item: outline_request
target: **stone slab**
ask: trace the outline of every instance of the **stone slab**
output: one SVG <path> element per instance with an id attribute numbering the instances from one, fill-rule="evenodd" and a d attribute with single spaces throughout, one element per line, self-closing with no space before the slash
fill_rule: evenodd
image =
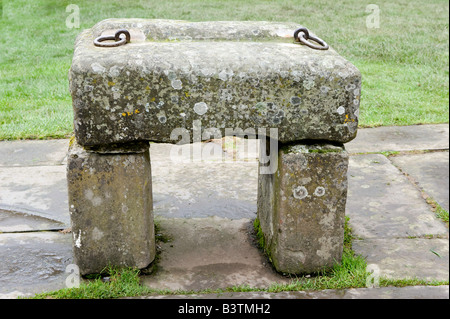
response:
<path id="1" fill-rule="evenodd" d="M 422 189 L 442 206 L 445 210 L 449 211 L 449 151 L 445 152 L 436 152 L 421 154 L 394 156 L 390 158 L 392 162 L 416 181 L 421 189 Z"/>
<path id="2" fill-rule="evenodd" d="M 188 218 L 197 217 L 218 216 L 232 219 L 249 218 L 256 218 L 257 177 L 258 173 L 258 162 L 230 163 L 218 163 L 212 162 L 194 163 L 174 163 L 167 161 L 152 160 L 152 174 L 154 205 L 155 214 L 166 217 Z"/>
<path id="3" fill-rule="evenodd" d="M 386 126 L 374 128 L 369 128 L 359 129 L 356 138 L 350 142 L 346 144 L 346 149 L 350 154 L 374 152 L 395 151 L 433 150 L 449 150 L 449 124 L 430 124 L 428 125 L 396 126 Z"/>
<path id="4" fill-rule="evenodd" d="M 26 295 L 65 288 L 65 281 L 68 275 L 65 271 L 67 266 L 73 263 L 72 249 L 71 245 L 73 237 L 69 234 L 63 234 L 56 232 L 30 232 L 28 233 L 0 234 L 0 297 L 8 297 L 22 295 Z"/>
<path id="5" fill-rule="evenodd" d="M 154 295 L 137 297 L 132 299 L 449 299 L 449 285 L 441 286 L 418 286 L 400 287 L 360 288 L 332 290 L 332 289 L 317 291 L 291 291 L 275 293 L 271 293 L 262 291 L 250 292 L 237 292 L 229 293 L 207 294 L 173 295 Z"/>
<path id="6" fill-rule="evenodd" d="M 9 233 L 49 230 L 60 230 L 64 229 L 65 225 L 49 219 L 33 215 L 9 211 L 5 211 L 0 209 L 0 233 Z"/>
<path id="7" fill-rule="evenodd" d="M 390 238 L 432 235 L 448 235 L 448 230 L 444 225 L 435 215 L 430 208 L 422 198 L 419 190 L 384 156 L 380 154 L 370 154 L 366 155 L 350 156 L 348 178 L 349 188 L 346 212 L 350 219 L 350 223 L 356 236 L 363 238 Z"/>
<path id="8" fill-rule="evenodd" d="M 197 132 L 201 140 L 228 135 L 226 129 L 252 130 L 254 135 L 260 129 L 277 128 L 279 142 L 288 142 L 306 139 L 320 139 L 346 143 L 355 137 L 358 123 L 361 77 L 359 70 L 333 50 L 315 50 L 294 42 L 293 33 L 300 25 L 293 23 L 234 21 L 193 22 L 183 21 L 132 19 L 108 19 L 81 33 L 77 38 L 69 78 L 73 102 L 75 134 L 79 143 L 84 146 L 143 140 L 171 143 L 184 143 L 195 142 Z M 100 35 L 109 35 L 115 30 L 128 28 L 131 34 L 131 42 L 120 47 L 102 48 L 94 46 L 93 40 Z"/>
<path id="9" fill-rule="evenodd" d="M 188 290 L 217 289 L 238 285 L 248 285 L 252 287 L 266 287 L 272 283 L 287 283 L 289 279 L 278 274 L 274 271 L 259 249 L 253 244 L 249 233 L 253 232 L 251 219 L 232 220 L 216 217 L 186 219 L 158 218 L 162 232 L 172 239 L 165 243 L 158 243 L 161 247 L 161 253 L 156 272 L 150 276 L 146 276 L 142 282 L 146 285 L 155 289 Z"/>
<path id="10" fill-rule="evenodd" d="M 66 139 L 62 139 L 60 140 L 34 140 L 12 141 L 0 141 L 0 167 L 5 166 L 39 166 L 62 165 L 67 154 L 68 140 Z"/>
<path id="11" fill-rule="evenodd" d="M 28 214 L 37 216 L 62 223 L 67 227 L 70 225 L 69 211 L 67 195 L 66 166 L 61 165 L 54 166 L 37 166 L 15 167 L 0 167 L 0 209 Z"/>
<path id="12" fill-rule="evenodd" d="M 449 280 L 449 242 L 448 238 L 444 239 L 404 238 L 375 239 L 355 240 L 353 243 L 353 248 L 356 253 L 366 257 L 367 264 L 375 264 L 379 269 L 379 275 L 394 279 L 417 278 L 428 280 Z"/>

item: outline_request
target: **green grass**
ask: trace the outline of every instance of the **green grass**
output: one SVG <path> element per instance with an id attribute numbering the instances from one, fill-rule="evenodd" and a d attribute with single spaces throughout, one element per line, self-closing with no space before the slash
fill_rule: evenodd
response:
<path id="1" fill-rule="evenodd" d="M 140 272 L 138 269 L 128 268 L 106 267 L 103 276 L 109 276 L 109 281 L 104 281 L 101 276 L 95 276 L 89 280 L 83 279 L 79 288 L 66 288 L 56 291 L 37 294 L 31 298 L 38 299 L 52 298 L 57 299 L 106 299 L 149 295 L 153 294 L 164 295 L 180 295 L 216 293 L 260 291 L 276 293 L 286 291 L 314 291 L 328 289 L 365 288 L 369 274 L 366 270 L 367 264 L 363 257 L 354 253 L 352 249 L 352 242 L 355 238 L 349 225 L 349 218 L 346 217 L 345 224 L 343 257 L 341 263 L 337 264 L 330 270 L 324 271 L 312 276 L 304 276 L 294 277 L 289 284 L 273 284 L 265 288 L 254 288 L 247 285 L 229 287 L 224 289 L 207 289 L 199 291 L 173 290 L 167 290 L 153 289 L 141 284 Z M 423 285 L 435 286 L 442 285 L 448 285 L 449 281 L 428 281 L 416 278 L 392 279 L 381 277 L 379 281 L 380 287 L 394 286 L 399 287 Z M 261 239 L 259 223 L 257 218 L 254 223 L 255 236 L 257 240 Z M 157 233 L 164 238 L 163 231 L 158 228 Z M 257 242 L 261 245 L 265 244 L 261 241 Z"/>
<path id="2" fill-rule="evenodd" d="M 448 228 L 449 226 L 449 212 L 442 207 L 439 203 L 429 196 L 426 197 L 426 202 L 430 205 L 435 214 L 437 218 L 441 219 L 445 224 Z"/>
<path id="3" fill-rule="evenodd" d="M 109 282 L 105 282 L 100 278 L 98 278 L 81 282 L 79 288 L 66 288 L 56 291 L 47 293 L 37 294 L 32 298 L 36 299 L 106 299 L 117 298 L 127 296 L 136 296 L 142 294 L 149 293 L 145 286 L 140 285 L 139 270 L 130 268 L 121 268 L 109 267 L 105 270 L 110 277 Z"/>
<path id="4" fill-rule="evenodd" d="M 247 20 L 290 21 L 305 25 L 326 41 L 361 70 L 363 78 L 360 119 L 360 126 L 403 125 L 426 123 L 448 123 L 449 83 L 448 2 L 439 0 L 428 1 L 408 0 L 391 1 L 381 0 L 376 2 L 380 9 L 380 29 L 366 29 L 366 3 L 355 0 L 334 1 L 330 0 L 309 1 L 267 0 L 228 0 L 173 0 L 157 1 L 131 0 L 127 1 L 109 0 L 94 1 L 82 0 L 2 0 L 2 13 L 0 22 L 0 139 L 43 138 L 66 138 L 72 131 L 72 113 L 67 74 L 71 61 L 75 37 L 83 29 L 92 27 L 97 22 L 107 18 L 120 17 L 179 19 L 194 21 L 211 20 Z M 64 23 L 68 15 L 64 9 L 73 2 L 80 7 L 80 29 L 68 29 Z"/>

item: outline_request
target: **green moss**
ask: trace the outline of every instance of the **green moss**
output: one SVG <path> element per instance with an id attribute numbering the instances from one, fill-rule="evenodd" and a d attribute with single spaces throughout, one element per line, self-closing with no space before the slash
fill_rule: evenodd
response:
<path id="1" fill-rule="evenodd" d="M 166 243 L 171 241 L 173 238 L 169 235 L 165 233 L 162 231 L 161 224 L 159 220 L 155 219 L 154 222 L 155 236 L 155 240 L 158 242 Z"/>
<path id="2" fill-rule="evenodd" d="M 258 244 L 259 247 L 264 250 L 265 248 L 265 241 L 263 233 L 261 228 L 259 219 L 257 218 L 256 218 L 253 223 L 253 225 L 255 232 Z"/>
<path id="3" fill-rule="evenodd" d="M 262 231 L 259 219 L 257 218 L 256 218 L 253 223 L 253 225 L 257 241 L 259 247 L 264 253 L 266 255 L 270 262 L 272 262 L 272 257 L 269 250 L 266 245 L 266 242 L 263 231 Z"/>
<path id="4" fill-rule="evenodd" d="M 383 152 L 379 152 L 383 155 L 387 157 L 394 156 L 400 154 L 400 152 L 396 151 L 381 151 Z"/>
<path id="5" fill-rule="evenodd" d="M 340 149 L 309 149 L 309 153 L 319 153 L 323 154 L 330 153 L 335 153 L 342 152 L 342 150 Z"/>
<path id="6" fill-rule="evenodd" d="M 306 141 L 305 144 L 287 145 L 281 146 L 281 150 L 286 153 L 306 153 L 304 154 L 313 153 L 325 154 L 330 153 L 339 153 L 345 151 L 342 147 L 330 145 L 331 144 L 306 144 Z"/>

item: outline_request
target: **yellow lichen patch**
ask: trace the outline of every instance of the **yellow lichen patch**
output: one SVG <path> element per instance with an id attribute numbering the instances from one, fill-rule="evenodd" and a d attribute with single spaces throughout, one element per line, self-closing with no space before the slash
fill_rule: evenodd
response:
<path id="1" fill-rule="evenodd" d="M 115 82 L 109 81 L 108 84 L 110 86 L 114 86 L 115 84 Z"/>
<path id="2" fill-rule="evenodd" d="M 344 123 L 353 122 L 355 122 L 355 119 L 349 119 L 349 115 L 347 114 L 346 113 Z"/>
<path id="3" fill-rule="evenodd" d="M 190 95 L 188 91 L 186 91 L 185 94 L 186 97 L 190 97 Z"/>
<path id="4" fill-rule="evenodd" d="M 72 136 L 69 141 L 69 147 L 73 147 L 72 146 L 75 142 L 76 140 L 75 136 Z"/>
<path id="5" fill-rule="evenodd" d="M 126 111 L 128 112 L 124 112 L 121 114 L 123 117 L 130 116 L 131 116 L 135 114 L 140 114 L 140 111 L 137 109 L 132 112 L 130 112 Z"/>

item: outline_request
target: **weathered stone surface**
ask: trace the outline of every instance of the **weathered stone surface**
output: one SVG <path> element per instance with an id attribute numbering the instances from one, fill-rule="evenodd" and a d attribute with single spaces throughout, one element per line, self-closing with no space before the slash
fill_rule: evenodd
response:
<path id="1" fill-rule="evenodd" d="M 449 151 L 444 152 L 435 152 L 423 154 L 419 154 L 400 156 L 395 156 L 391 157 L 392 162 L 396 165 L 405 173 L 414 179 L 423 190 L 440 204 L 445 210 L 449 211 L 450 207 L 449 202 Z"/>
<path id="2" fill-rule="evenodd" d="M 38 166 L 61 165 L 63 162 L 67 154 L 67 140 L 63 139 L 59 139 L 55 140 L 26 140 L 4 141 L 0 141 L 1 145 L 0 160 L 0 167 L 23 166 Z"/>
<path id="3" fill-rule="evenodd" d="M 156 272 L 149 276 L 144 277 L 143 284 L 155 289 L 163 289 L 193 291 L 199 291 L 207 289 L 223 289 L 235 286 L 246 286 L 263 288 L 275 283 L 282 284 L 288 284 L 290 279 L 277 274 L 257 247 L 253 244 L 249 233 L 253 233 L 252 221 L 246 218 L 234 220 L 216 217 L 209 217 L 205 218 L 158 218 L 162 234 L 171 240 L 157 244 L 161 247 L 161 253 Z"/>
<path id="4" fill-rule="evenodd" d="M 325 51 L 312 49 L 294 42 L 293 33 L 299 25 L 291 23 L 253 22 L 192 22 L 163 20 L 121 19 L 110 19 L 99 23 L 91 29 L 83 31 L 77 39 L 72 65 L 69 74 L 71 92 L 73 100 L 75 134 L 79 143 L 85 146 L 141 140 L 175 143 L 187 143 L 195 141 L 196 130 L 201 139 L 224 136 L 226 128 L 248 130 L 257 133 L 257 128 L 278 128 L 278 138 L 282 143 L 307 139 L 321 139 L 340 142 L 348 142 L 356 136 L 359 108 L 361 77 L 360 72 L 331 48 Z M 93 40 L 99 35 L 112 33 L 119 28 L 128 28 L 131 34 L 131 42 L 123 46 L 112 48 L 94 47 Z M 180 137 L 184 133 L 188 138 Z"/>
<path id="5" fill-rule="evenodd" d="M 286 146 L 280 149 L 278 160 L 278 171 L 274 174 L 260 174 L 258 184 L 258 216 L 263 234 L 266 249 L 276 269 L 288 273 L 311 273 L 328 268 L 342 259 L 343 246 L 345 206 L 347 195 L 347 179 L 348 157 L 344 147 L 316 144 L 314 145 L 304 145 Z"/>
<path id="6" fill-rule="evenodd" d="M 349 154 L 374 152 L 393 151 L 407 151 L 430 150 L 449 150 L 449 124 L 428 124 L 426 125 L 396 126 L 384 126 L 380 127 L 359 129 L 357 137 L 345 146 Z"/>
<path id="7" fill-rule="evenodd" d="M 224 145 L 213 143 L 199 143 L 179 145 L 156 143 L 150 143 L 152 170 L 153 202 L 155 214 L 166 217 L 184 218 L 214 216 L 236 219 L 246 218 L 254 219 L 256 215 L 257 181 L 258 175 L 257 152 L 258 140 L 242 139 L 236 139 L 234 146 L 232 140 L 229 145 L 224 141 Z"/>
<path id="8" fill-rule="evenodd" d="M 7 211 L 12 211 L 36 216 L 61 223 L 68 227 L 70 223 L 67 198 L 67 183 L 65 174 L 66 168 L 61 165 L 56 165 L 52 166 L 0 167 L 0 209 Z"/>
<path id="9" fill-rule="evenodd" d="M 448 238 L 444 239 L 406 238 L 378 238 L 374 239 L 357 240 L 353 241 L 353 248 L 356 253 L 360 254 L 366 258 L 368 264 L 373 264 L 378 267 L 377 274 L 381 277 L 385 277 L 394 279 L 417 278 L 424 279 L 428 281 L 435 280 L 449 280 L 449 242 Z"/>
<path id="10" fill-rule="evenodd" d="M 69 274 L 65 272 L 68 265 L 73 263 L 73 256 L 70 243 L 72 237 L 68 234 L 63 234 L 56 232 L 47 232 L 42 231 L 38 232 L 5 234 L 0 234 L 0 300 L 7 294 L 23 295 L 66 288 L 65 281 Z"/>
<path id="11" fill-rule="evenodd" d="M 69 149 L 67 173 L 70 213 L 72 225 L 74 259 L 82 274 L 97 273 L 109 265 L 127 266 L 141 268 L 145 268 L 154 260 L 155 250 L 150 161 L 148 148 L 141 153 L 109 154 L 103 154 L 88 152 L 74 141 Z"/>
<path id="12" fill-rule="evenodd" d="M 349 184 L 348 196 L 352 199 L 348 201 L 347 211 L 354 234 L 362 238 L 392 238 L 426 236 L 430 235 L 439 236 L 448 234 L 448 230 L 442 221 L 437 218 L 423 199 L 419 190 L 413 185 L 408 180 L 386 157 L 380 154 L 351 156 L 348 174 Z"/>
<path id="13" fill-rule="evenodd" d="M 207 293 L 206 294 L 174 295 L 170 294 L 162 295 L 151 295 L 129 298 L 136 299 L 227 299 L 449 299 L 449 285 L 443 285 L 441 286 L 420 286 L 398 287 L 362 288 L 340 289 L 329 289 L 318 291 L 286 291 L 273 293 L 264 291 Z M 292 313 L 290 309 L 286 313 L 287 316 Z M 328 312 L 332 315 L 335 309 L 332 309 Z"/>
<path id="14" fill-rule="evenodd" d="M 8 233 L 25 232 L 32 231 L 55 230 L 61 230 L 65 228 L 63 224 L 53 220 L 19 212 L 7 211 L 0 209 L 0 233 Z"/>

